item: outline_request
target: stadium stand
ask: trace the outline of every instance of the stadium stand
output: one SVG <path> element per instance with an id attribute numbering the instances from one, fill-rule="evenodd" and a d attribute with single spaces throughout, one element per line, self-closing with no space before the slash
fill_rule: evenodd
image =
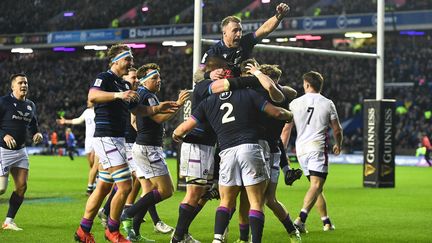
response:
<path id="1" fill-rule="evenodd" d="M 173 0 L 155 1 L 125 0 L 120 4 L 114 1 L 90 0 L 82 1 L 59 0 L 53 5 L 49 1 L 35 0 L 18 0 L 19 4 L 12 0 L 4 0 L 0 9 L 0 24 L 2 28 L 2 34 L 25 33 L 87 29 L 117 27 L 189 23 L 193 22 L 193 0 L 177 1 Z M 259 1 L 237 1 L 205 0 L 203 10 L 203 22 L 217 22 L 227 15 L 237 15 L 245 19 L 265 19 L 274 14 L 275 5 L 285 1 L 272 1 L 266 4 Z M 372 0 L 366 1 L 347 1 L 335 0 L 331 1 L 315 0 L 292 0 L 287 2 L 291 5 L 290 17 L 322 15 L 334 15 L 354 13 L 370 13 L 376 11 L 376 2 Z M 392 10 L 399 11 L 432 9 L 432 2 L 425 0 L 392 0 L 386 2 L 387 12 Z M 73 16 L 64 17 L 64 13 L 73 12 Z M 248 5 L 253 5 L 249 10 Z M 103 9 L 98 7 L 104 5 Z"/>
<path id="2" fill-rule="evenodd" d="M 107 61 L 103 59 L 97 58 L 95 53 L 79 51 L 75 53 L 54 53 L 50 51 L 39 51 L 33 54 L 22 55 L 2 53 L 0 63 L 1 68 L 0 79 L 5 81 L 12 72 L 24 72 L 28 74 L 31 88 L 30 97 L 37 105 L 40 122 L 45 129 L 54 128 L 54 121 L 57 112 L 62 110 L 66 111 L 66 118 L 75 117 L 85 109 L 85 102 L 89 83 L 94 78 L 96 74 L 106 69 Z M 279 64 L 284 72 L 281 82 L 291 85 L 296 88 L 298 92 L 302 94 L 302 87 L 299 79 L 302 73 L 311 70 L 317 70 L 325 75 L 325 95 L 333 100 L 338 108 L 341 121 L 347 122 L 345 134 L 346 144 L 345 148 L 349 151 L 362 149 L 361 107 L 363 99 L 375 99 L 375 61 L 299 54 L 283 54 L 269 52 L 255 51 L 254 55 L 260 63 Z M 428 58 L 431 54 L 427 36 L 400 36 L 397 32 L 387 36 L 386 43 L 386 67 L 385 71 L 386 83 L 402 83 L 402 87 L 395 86 L 385 89 L 385 98 L 397 98 L 397 106 L 405 107 L 406 112 L 398 113 L 396 139 L 398 147 L 412 149 L 417 146 L 419 133 L 428 129 L 430 121 L 425 118 L 424 112 L 430 110 L 431 99 L 432 61 Z M 185 53 L 186 48 L 167 48 L 154 44 L 145 49 L 138 49 L 134 51 L 136 66 L 148 62 L 160 63 L 163 83 L 160 95 L 162 100 L 175 99 L 179 89 L 191 88 L 192 55 Z M 318 42 L 296 42 L 299 46 L 321 48 L 333 48 L 330 39 Z M 78 141 L 83 142 L 83 127 L 75 127 Z M 1 93 L 6 94 L 10 88 L 8 82 L 3 82 Z M 365 47 L 357 51 L 368 52 L 373 52 L 374 44 Z M 171 132 L 175 122 L 168 123 L 167 134 Z"/>

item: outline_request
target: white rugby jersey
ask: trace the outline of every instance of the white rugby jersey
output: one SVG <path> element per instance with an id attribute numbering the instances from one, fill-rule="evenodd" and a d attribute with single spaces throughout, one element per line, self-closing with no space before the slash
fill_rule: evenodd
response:
<path id="1" fill-rule="evenodd" d="M 327 133 L 331 120 L 338 119 L 337 111 L 333 102 L 318 93 L 306 93 L 306 94 L 293 100 L 289 105 L 290 109 L 293 113 L 294 121 L 297 132 L 296 146 L 297 156 L 304 154 L 317 151 L 324 151 L 327 144 Z"/>
<path id="2" fill-rule="evenodd" d="M 95 124 L 94 120 L 95 116 L 94 108 L 87 108 L 80 116 L 80 117 L 72 119 L 72 124 L 80 124 L 84 122 L 85 120 L 86 132 L 86 138 L 90 138 L 94 137 L 95 129 Z"/>

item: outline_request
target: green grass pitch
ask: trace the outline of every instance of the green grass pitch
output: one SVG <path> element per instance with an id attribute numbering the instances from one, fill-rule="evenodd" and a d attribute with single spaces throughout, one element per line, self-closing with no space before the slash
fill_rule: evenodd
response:
<path id="1" fill-rule="evenodd" d="M 390 189 L 362 188 L 362 165 L 331 165 L 330 172 L 325 188 L 329 214 L 337 229 L 332 232 L 322 232 L 322 224 L 316 210 L 311 211 L 307 224 L 310 233 L 302 236 L 304 242 L 432 242 L 432 168 L 396 167 L 396 188 Z M 30 160 L 31 168 L 26 198 L 16 218 L 17 224 L 25 230 L 17 232 L 0 230 L 0 242 L 11 243 L 45 242 L 73 242 L 73 235 L 82 217 L 86 199 L 85 192 L 88 167 L 85 158 L 81 157 L 71 162 L 67 157 L 32 156 Z M 297 181 L 291 188 L 281 182 L 277 192 L 279 200 L 284 203 L 291 214 L 292 218 L 296 217 L 302 205 L 302 201 L 308 185 L 306 178 L 302 177 L 301 181 Z M 190 231 L 195 238 L 205 243 L 212 241 L 215 208 L 218 202 L 213 200 L 205 207 L 192 224 Z M 288 242 L 287 235 L 281 224 L 267 208 L 263 242 L 269 243 Z M 185 194 L 178 190 L 173 197 L 159 204 L 157 208 L 161 218 L 169 225 L 175 226 L 177 220 L 179 203 Z M 143 223 L 141 231 L 146 236 L 159 242 L 169 242 L 169 235 L 154 233 L 150 217 L 146 216 L 147 222 Z M 8 199 L 13 187 L 11 179 L 7 193 L 0 197 L 0 214 L 2 222 L 6 214 Z M 238 238 L 238 213 L 236 213 L 230 225 L 229 241 L 232 242 Z M 92 231 L 97 242 L 104 242 L 103 229 L 97 217 Z M 175 161 L 169 158 L 168 162 L 175 182 Z"/>

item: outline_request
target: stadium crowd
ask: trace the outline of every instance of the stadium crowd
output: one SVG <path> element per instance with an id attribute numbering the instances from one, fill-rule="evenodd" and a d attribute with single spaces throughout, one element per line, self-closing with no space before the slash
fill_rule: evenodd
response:
<path id="1" fill-rule="evenodd" d="M 62 0 L 53 5 L 50 1 L 38 0 L 21 0 L 17 1 L 4 0 L 0 9 L 0 24 L 2 28 L 2 34 L 30 33 L 39 32 L 105 28 L 135 26 L 172 24 L 177 23 L 193 23 L 193 0 L 181 1 L 170 0 L 162 1 L 148 1 L 132 0 L 122 1 L 122 5 L 112 1 L 97 0 L 93 1 L 74 1 Z M 365 13 L 376 12 L 376 0 L 360 1 L 344 1 L 338 0 L 330 1 L 308 0 L 292 0 L 288 2 L 291 8 L 289 17 L 349 14 L 354 13 Z M 265 19 L 273 12 L 276 5 L 284 1 L 272 1 L 268 3 L 259 3 L 256 7 L 246 10 L 244 9 L 254 1 L 205 0 L 203 6 L 203 22 L 217 22 L 224 17 L 230 15 L 240 15 L 244 20 L 251 19 Z M 432 9 L 432 2 L 425 0 L 394 0 L 385 2 L 387 11 L 402 11 Z M 73 16 L 64 17 L 66 12 L 73 12 Z M 99 8 L 102 4 L 105 8 Z"/>
<path id="2" fill-rule="evenodd" d="M 55 127 L 54 119 L 58 117 L 57 112 L 66 111 L 65 118 L 78 117 L 84 109 L 89 84 L 97 72 L 105 69 L 106 60 L 95 57 L 94 53 L 83 52 L 62 54 L 46 51 L 28 55 L 19 55 L 3 54 L 0 63 L 1 69 L 0 76 L 1 80 L 8 80 L 8 75 L 17 72 L 24 72 L 28 75 L 31 88 L 30 97 L 37 105 L 39 118 L 42 129 L 46 131 L 55 129 L 59 134 L 59 138 L 63 138 L 63 128 Z M 398 147 L 412 149 L 417 147 L 419 133 L 430 130 L 424 112 L 430 110 L 430 80 L 432 80 L 432 62 L 428 57 L 432 53 L 428 46 L 428 37 L 403 37 L 397 34 L 387 36 L 386 43 L 386 60 L 385 71 L 386 83 L 407 83 L 404 87 L 385 88 L 385 98 L 397 98 L 397 106 L 406 107 L 406 111 L 397 116 L 397 128 L 396 139 Z M 360 109 L 363 99 L 375 99 L 375 61 L 299 54 L 282 54 L 269 52 L 255 51 L 254 55 L 260 63 L 268 63 L 280 65 L 283 71 L 281 82 L 293 86 L 300 94 L 302 89 L 299 79 L 303 73 L 309 70 L 316 70 L 324 74 L 327 81 L 324 94 L 333 100 L 338 108 L 341 121 L 346 121 L 361 114 Z M 185 53 L 185 49 L 152 46 L 148 48 L 134 51 L 136 65 L 149 62 L 157 62 L 161 67 L 163 84 L 160 95 L 164 99 L 174 99 L 180 89 L 191 89 L 192 55 Z M 345 148 L 349 151 L 362 149 L 362 127 L 356 127 L 345 133 Z M 301 42 L 301 46 L 309 47 L 332 48 L 329 40 L 319 43 Z M 77 126 L 74 129 L 78 142 L 83 142 L 83 127 Z M 9 83 L 4 81 L 1 90 L 3 95 L 9 92 Z M 374 52 L 374 45 L 360 50 L 366 52 Z M 177 121 L 168 123 L 168 135 Z"/>

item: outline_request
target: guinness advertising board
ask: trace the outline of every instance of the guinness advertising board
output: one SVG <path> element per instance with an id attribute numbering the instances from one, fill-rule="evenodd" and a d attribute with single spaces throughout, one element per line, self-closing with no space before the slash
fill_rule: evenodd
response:
<path id="1" fill-rule="evenodd" d="M 364 100 L 364 127 L 363 134 L 364 140 L 363 151 L 364 155 L 363 178 L 363 187 L 395 187 L 395 140 L 394 142 L 395 126 L 394 122 L 395 114 L 395 100 L 383 99 L 385 100 Z"/>

